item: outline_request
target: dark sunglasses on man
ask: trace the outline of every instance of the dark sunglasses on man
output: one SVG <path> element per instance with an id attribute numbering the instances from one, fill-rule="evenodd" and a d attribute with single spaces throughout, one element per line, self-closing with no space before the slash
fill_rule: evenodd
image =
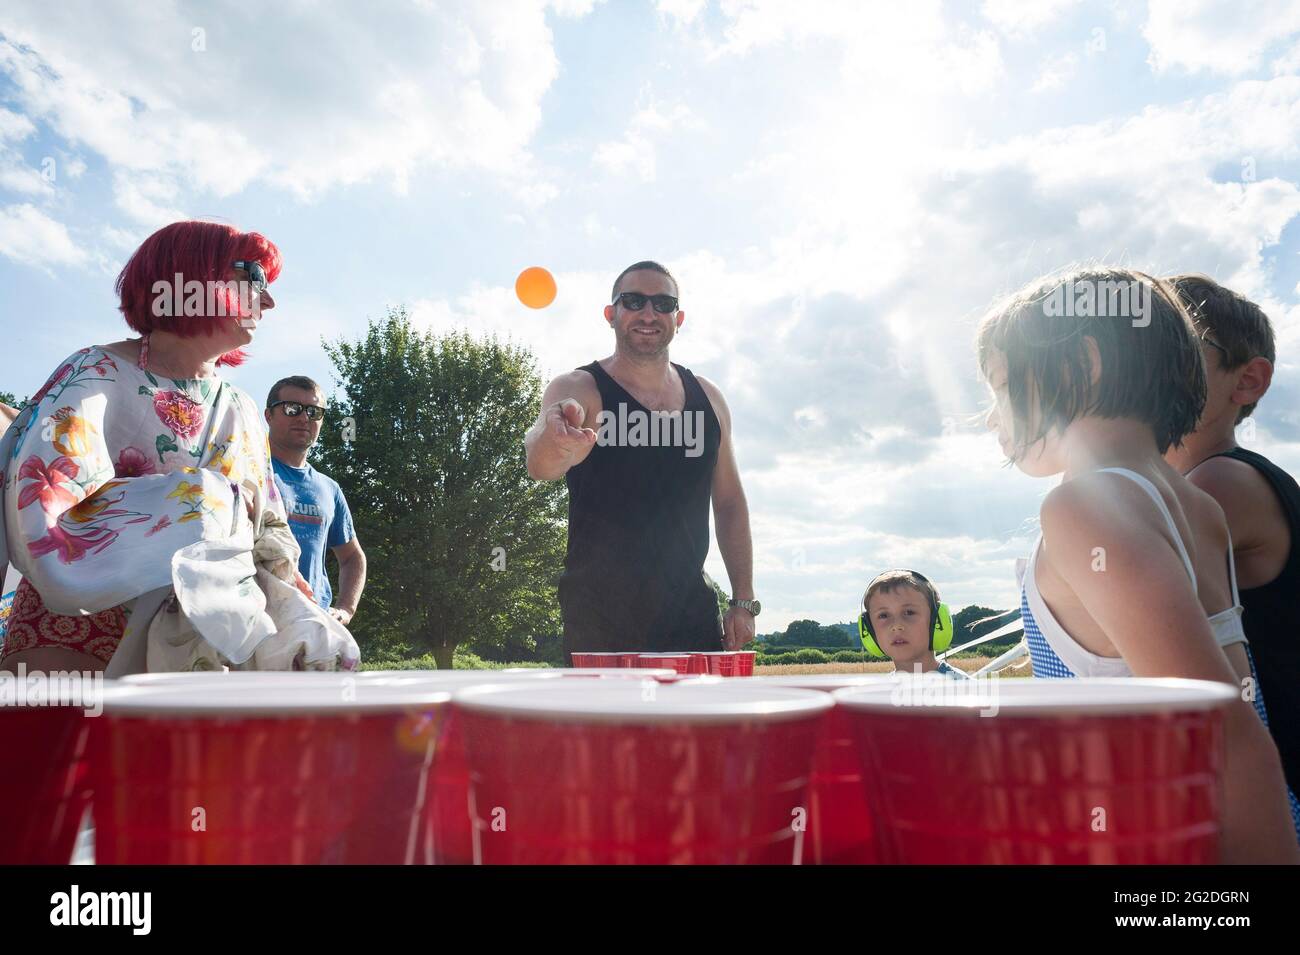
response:
<path id="1" fill-rule="evenodd" d="M 678 309 L 678 298 L 667 294 L 648 295 L 634 292 L 623 292 L 614 298 L 614 304 L 622 304 L 624 308 L 630 311 L 641 311 L 648 301 L 652 304 L 654 311 L 661 314 L 674 314 Z"/>
<path id="2" fill-rule="evenodd" d="M 283 406 L 283 413 L 288 417 L 297 417 L 305 412 L 308 420 L 315 421 L 322 419 L 325 413 L 325 409 L 319 406 L 309 405 L 294 401 L 280 400 L 273 403 L 269 406 L 273 409 L 278 406 Z"/>

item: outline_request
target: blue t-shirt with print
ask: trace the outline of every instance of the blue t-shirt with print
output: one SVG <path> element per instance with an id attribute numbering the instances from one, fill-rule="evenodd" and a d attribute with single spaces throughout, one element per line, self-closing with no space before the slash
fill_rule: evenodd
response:
<path id="1" fill-rule="evenodd" d="M 334 480 L 318 472 L 308 464 L 299 469 L 272 458 L 277 487 L 283 499 L 290 527 L 301 548 L 299 570 L 323 608 L 329 608 L 333 596 L 326 569 L 326 549 L 344 545 L 355 537 L 351 514 L 342 490 Z"/>

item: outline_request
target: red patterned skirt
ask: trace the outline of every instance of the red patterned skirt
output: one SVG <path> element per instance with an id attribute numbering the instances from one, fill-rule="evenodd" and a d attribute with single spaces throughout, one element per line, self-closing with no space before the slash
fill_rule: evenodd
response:
<path id="1" fill-rule="evenodd" d="M 120 605 L 88 616 L 70 616 L 53 613 L 46 608 L 40 594 L 24 577 L 17 586 L 0 659 L 19 651 L 45 647 L 60 647 L 88 654 L 107 663 L 115 652 L 125 631 L 126 616 Z"/>

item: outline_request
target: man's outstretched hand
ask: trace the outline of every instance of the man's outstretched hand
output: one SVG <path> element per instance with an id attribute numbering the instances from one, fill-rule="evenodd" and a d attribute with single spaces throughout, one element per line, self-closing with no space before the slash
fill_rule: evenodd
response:
<path id="1" fill-rule="evenodd" d="M 566 398 L 548 408 L 546 421 L 547 431 L 556 446 L 572 457 L 584 452 L 595 444 L 597 437 L 596 430 L 581 427 L 585 414 L 585 410 L 580 402 L 571 398 Z"/>

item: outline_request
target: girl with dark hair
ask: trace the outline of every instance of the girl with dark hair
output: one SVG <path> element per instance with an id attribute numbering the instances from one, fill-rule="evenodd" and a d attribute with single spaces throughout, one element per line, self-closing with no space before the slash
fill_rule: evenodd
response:
<path id="1" fill-rule="evenodd" d="M 1244 642 L 1226 522 L 1218 505 L 1163 460 L 1162 455 L 1193 430 L 1206 399 L 1206 377 L 1197 336 L 1175 293 L 1164 281 L 1124 269 L 1087 269 L 1040 279 L 994 307 L 981 323 L 978 341 L 979 362 L 997 403 L 987 419 L 1009 459 L 1028 475 L 1064 477 L 1041 503 L 1041 532 L 1022 581 L 1022 617 L 1036 677 L 1186 677 L 1255 688 Z M 1277 750 L 1245 693 L 1228 709 L 1224 862 L 1295 862 L 1299 857 Z"/>

